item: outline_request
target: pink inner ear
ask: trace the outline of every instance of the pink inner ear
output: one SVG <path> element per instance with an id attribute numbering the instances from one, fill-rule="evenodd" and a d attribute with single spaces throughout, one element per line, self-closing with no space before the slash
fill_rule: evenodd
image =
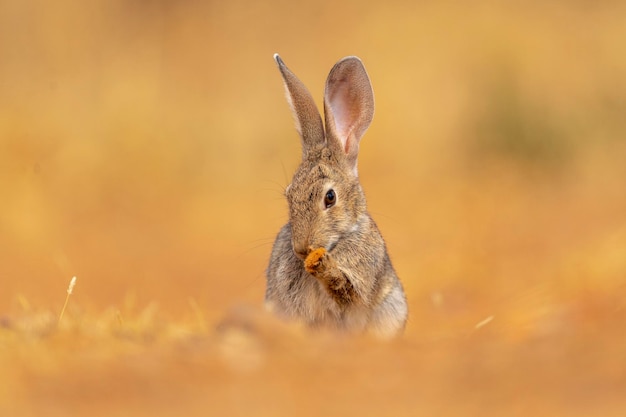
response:
<path id="1" fill-rule="evenodd" d="M 335 127 L 335 132 L 342 144 L 344 151 L 348 154 L 355 149 L 351 149 L 354 145 L 353 131 L 355 124 L 359 119 L 360 105 L 350 88 L 350 84 L 347 80 L 344 79 L 335 81 L 334 88 L 334 93 L 329 99 L 329 103 L 332 114 Z"/>
<path id="2" fill-rule="evenodd" d="M 331 106 L 334 117 L 335 129 L 339 139 L 340 139 L 345 150 L 347 153 L 348 140 L 349 132 L 351 128 L 349 119 L 347 115 L 346 103 L 342 100 L 334 99 Z"/>

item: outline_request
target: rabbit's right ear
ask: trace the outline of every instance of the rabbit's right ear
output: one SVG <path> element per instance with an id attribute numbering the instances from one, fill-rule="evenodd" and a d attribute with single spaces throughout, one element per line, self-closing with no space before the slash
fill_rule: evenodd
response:
<path id="1" fill-rule="evenodd" d="M 303 159 L 306 154 L 307 150 L 319 144 L 325 144 L 325 138 L 322 120 L 320 114 L 310 93 L 304 85 L 286 66 L 277 53 L 274 57 L 283 78 L 286 92 L 286 96 L 292 111 L 296 125 L 296 128 L 302 139 Z"/>
<path id="2" fill-rule="evenodd" d="M 335 146 L 345 153 L 350 168 L 353 174 L 357 177 L 357 160 L 360 140 L 372 121 L 374 110 L 374 97 L 370 81 L 366 71 L 360 59 L 352 55 L 339 61 L 331 70 L 327 78 L 324 101 L 324 105 L 326 121 L 326 133 L 329 146 Z"/>

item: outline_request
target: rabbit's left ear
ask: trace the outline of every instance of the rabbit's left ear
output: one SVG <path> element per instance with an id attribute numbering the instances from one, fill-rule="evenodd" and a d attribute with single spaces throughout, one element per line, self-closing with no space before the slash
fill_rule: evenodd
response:
<path id="1" fill-rule="evenodd" d="M 324 130 L 320 114 L 310 93 L 304 85 L 286 66 L 278 54 L 274 54 L 274 58 L 282 75 L 286 91 L 288 101 L 292 110 L 297 130 L 301 137 L 302 142 L 303 158 L 304 159 L 308 151 L 320 145 L 325 144 L 326 140 L 324 134 Z"/>
<path id="2" fill-rule="evenodd" d="M 356 177 L 357 174 L 357 160 L 360 140 L 372 121 L 374 110 L 374 97 L 370 81 L 366 71 L 360 59 L 356 57 L 347 57 L 337 62 L 330 72 L 326 83 L 324 103 L 326 134 L 329 145 L 339 148 L 346 154 L 349 165 Z"/>

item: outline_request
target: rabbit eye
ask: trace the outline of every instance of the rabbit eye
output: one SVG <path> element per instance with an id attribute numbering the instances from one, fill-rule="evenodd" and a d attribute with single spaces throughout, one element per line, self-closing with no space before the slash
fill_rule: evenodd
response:
<path id="1" fill-rule="evenodd" d="M 336 195 L 334 190 L 330 188 L 327 192 L 324 201 L 326 210 L 327 209 L 331 207 L 335 204 L 336 200 Z"/>

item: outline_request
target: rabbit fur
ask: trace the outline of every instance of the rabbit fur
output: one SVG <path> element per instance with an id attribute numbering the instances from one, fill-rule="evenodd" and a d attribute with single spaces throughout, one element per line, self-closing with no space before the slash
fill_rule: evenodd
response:
<path id="1" fill-rule="evenodd" d="M 409 313 L 402 285 L 393 268 L 382 235 L 367 211 L 365 197 L 358 178 L 357 161 L 360 140 L 372 120 L 374 109 L 374 97 L 369 78 L 361 61 L 356 57 L 344 57 L 330 71 L 325 87 L 324 106 L 325 119 L 323 123 L 313 99 L 304 85 L 285 65 L 277 53 L 275 59 L 283 79 L 287 95 L 302 142 L 302 161 L 285 193 L 289 209 L 289 221 L 279 232 L 273 246 L 267 271 L 266 307 L 280 316 L 305 322 L 310 326 L 330 328 L 353 333 L 367 332 L 382 337 L 394 337 L 403 331 Z"/>

